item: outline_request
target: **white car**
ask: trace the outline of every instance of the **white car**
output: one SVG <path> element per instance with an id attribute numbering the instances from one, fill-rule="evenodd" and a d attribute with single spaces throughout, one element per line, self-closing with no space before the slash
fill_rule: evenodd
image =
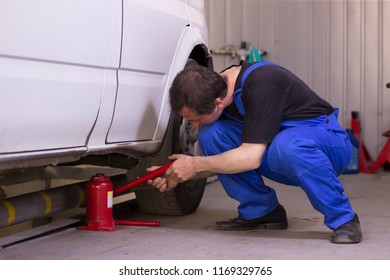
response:
<path id="1" fill-rule="evenodd" d="M 212 67 L 207 43 L 208 37 L 203 1 L 147 0 L 126 0 L 120 1 L 98 0 L 22 1 L 2 0 L 0 7 L 0 176 L 20 170 L 55 165 L 95 164 L 129 169 L 133 178 L 144 173 L 147 166 L 167 163 L 167 156 L 172 153 L 184 153 L 199 154 L 196 131 L 180 118 L 172 113 L 169 108 L 168 91 L 174 77 L 189 62 Z M 177 215 L 190 213 L 197 208 L 203 194 L 205 179 L 180 185 L 171 192 L 162 194 L 151 188 L 136 192 L 137 199 L 142 208 L 148 212 Z"/>

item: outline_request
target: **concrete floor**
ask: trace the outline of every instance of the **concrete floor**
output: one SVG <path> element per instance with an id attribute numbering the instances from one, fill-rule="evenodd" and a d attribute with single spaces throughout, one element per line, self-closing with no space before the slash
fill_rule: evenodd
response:
<path id="1" fill-rule="evenodd" d="M 301 189 L 267 182 L 277 190 L 280 201 L 288 211 L 289 229 L 282 231 L 268 231 L 264 230 L 233 232 L 218 231 L 214 229 L 214 221 L 222 219 L 235 218 L 237 203 L 227 197 L 218 181 L 210 183 L 207 187 L 201 205 L 195 213 L 184 217 L 153 217 L 135 212 L 130 215 L 128 219 L 158 219 L 161 223 L 161 227 L 136 227 L 126 226 L 114 232 L 81 231 L 74 228 L 68 228 L 53 234 L 5 248 L 0 253 L 0 259 L 7 260 L 156 260 L 180 259 L 185 260 L 310 260 L 390 260 L 390 172 L 383 171 L 376 174 L 341 175 L 341 179 L 354 208 L 359 215 L 364 236 L 363 242 L 352 245 L 337 245 L 330 242 L 331 231 L 323 225 L 323 217 L 312 208 Z"/>

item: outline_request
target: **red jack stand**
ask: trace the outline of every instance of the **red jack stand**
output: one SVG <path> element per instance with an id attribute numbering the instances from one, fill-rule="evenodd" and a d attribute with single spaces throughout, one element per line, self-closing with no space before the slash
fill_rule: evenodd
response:
<path id="1" fill-rule="evenodd" d="M 390 163 L 390 139 L 388 139 L 385 145 L 379 154 L 370 171 L 370 173 L 374 173 L 375 171 L 381 167 L 386 163 Z M 383 132 L 381 136 L 390 137 L 390 130 L 385 132 Z"/>
<path id="2" fill-rule="evenodd" d="M 357 140 L 359 143 L 359 171 L 363 173 L 369 173 L 369 171 L 372 165 L 373 165 L 373 161 L 368 151 L 360 134 L 361 130 L 360 122 L 359 117 L 359 112 L 353 110 L 352 114 L 351 125 L 352 130 L 353 128 L 354 135 Z"/>

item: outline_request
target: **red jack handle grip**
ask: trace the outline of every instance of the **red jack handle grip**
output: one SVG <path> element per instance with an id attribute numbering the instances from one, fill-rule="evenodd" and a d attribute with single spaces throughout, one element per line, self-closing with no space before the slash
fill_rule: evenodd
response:
<path id="1" fill-rule="evenodd" d="M 151 179 L 153 179 L 160 175 L 164 174 L 169 167 L 170 167 L 173 162 L 173 161 L 169 163 L 162 166 L 157 169 L 146 174 L 124 185 L 119 187 L 114 190 L 114 195 L 120 194 L 121 193 L 129 189 L 139 185 L 146 182 Z"/>

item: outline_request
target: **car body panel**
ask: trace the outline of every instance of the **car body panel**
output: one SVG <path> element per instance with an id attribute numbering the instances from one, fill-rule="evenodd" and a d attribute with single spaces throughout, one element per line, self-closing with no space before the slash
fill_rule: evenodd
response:
<path id="1" fill-rule="evenodd" d="M 166 76 L 170 69 L 176 49 L 184 28 L 189 24 L 188 14 L 186 8 L 185 1 L 175 1 L 171 0 L 161 1 L 124 0 L 123 37 L 121 64 L 118 76 L 119 85 L 113 121 L 107 139 L 107 143 L 141 140 L 152 140 L 155 133 L 162 104 L 167 80 Z M 124 129 L 129 126 L 133 129 Z"/>
<path id="2" fill-rule="evenodd" d="M 1 153 L 8 153 L 60 149 L 85 146 L 90 132 L 96 120 L 102 96 L 106 94 L 116 94 L 116 78 L 112 74 L 119 67 L 121 31 L 121 15 L 118 1 L 89 0 L 85 1 L 0 1 L 0 102 L 1 106 L 0 115 Z"/>
<path id="3" fill-rule="evenodd" d="M 108 1 L 103 0 L 13 1 L 5 0 L 0 3 L 0 171 L 9 168 L 54 164 L 75 161 L 86 155 L 121 153 L 134 156 L 151 155 L 159 149 L 167 129 L 170 115 L 168 96 L 169 87 L 174 77 L 184 66 L 192 50 L 199 44 L 207 45 L 207 30 L 203 13 L 203 1 L 159 1 L 155 0 L 147 1 L 136 0 Z"/>
<path id="4" fill-rule="evenodd" d="M 106 69 L 80 67 L 64 64 L 55 64 L 37 61 L 4 58 L 0 58 L 0 117 L 1 153 L 9 153 L 85 146 L 88 135 L 94 124 L 99 108 L 102 96 L 110 87 L 103 84 Z M 116 85 L 111 84 L 111 90 L 115 91 Z M 110 82 L 115 84 L 115 79 Z"/>

